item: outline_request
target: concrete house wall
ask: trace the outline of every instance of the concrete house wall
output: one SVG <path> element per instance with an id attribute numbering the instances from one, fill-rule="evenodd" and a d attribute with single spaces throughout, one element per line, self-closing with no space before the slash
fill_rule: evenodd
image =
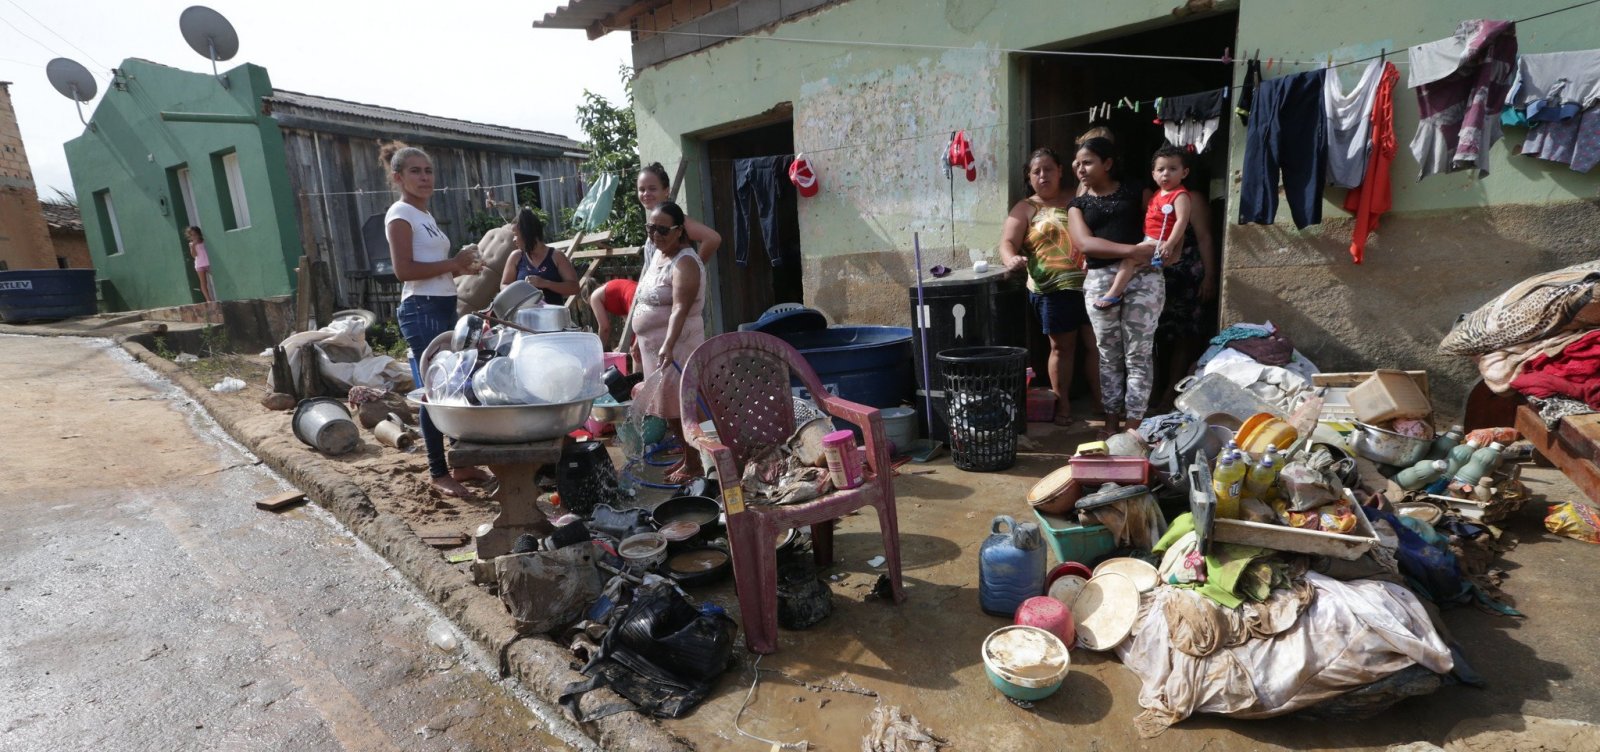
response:
<path id="1" fill-rule="evenodd" d="M 666 35 L 641 35 L 634 52 L 659 61 L 639 70 L 633 88 L 642 158 L 667 164 L 703 158 L 703 141 L 792 102 L 795 148 L 809 153 L 823 184 L 822 194 L 799 202 L 805 298 L 841 322 L 909 324 L 905 290 L 912 282 L 911 233 L 921 233 L 927 264 L 966 264 L 968 247 L 994 253 L 1010 203 L 1023 197 L 1022 177 L 1029 141 L 1025 58 L 999 48 L 1065 48 L 1177 24 L 1188 12 L 1238 11 L 1236 50 L 1298 60 L 1351 59 L 1388 50 L 1402 61 L 1408 46 L 1450 36 L 1461 18 L 1520 16 L 1540 10 L 1486 0 L 1332 3 L 1309 0 L 1245 0 L 1211 3 L 1135 0 L 1113 3 L 1037 0 L 950 0 L 946 2 L 841 2 L 785 19 L 777 0 L 744 0 L 731 8 L 735 20 L 772 6 L 771 24 L 756 36 L 955 46 L 957 50 L 789 43 L 753 37 L 703 46 Z M 1416 130 L 1416 102 L 1402 69 L 1395 109 L 1401 152 L 1394 165 L 1395 207 L 1369 245 L 1366 264 L 1352 265 L 1347 251 L 1352 223 L 1338 205 L 1345 191 L 1330 189 L 1320 226 L 1226 227 L 1222 322 L 1274 320 L 1326 371 L 1380 367 L 1426 368 L 1434 374 L 1436 396 L 1451 410 L 1476 377 L 1469 361 L 1432 354 L 1458 313 L 1472 309 L 1518 278 L 1592 257 L 1600 246 L 1600 174 L 1579 175 L 1562 165 L 1509 155 L 1524 133 L 1514 129 L 1490 154 L 1492 174 L 1483 180 L 1461 173 L 1415 181 L 1417 166 L 1405 147 Z M 1518 32 L 1523 52 L 1600 48 L 1600 10 L 1587 8 L 1530 23 Z M 950 130 L 969 129 L 979 163 L 977 181 L 956 180 L 953 200 L 936 158 Z M 1245 130 L 1234 126 L 1227 152 L 1227 215 L 1235 220 Z M 706 183 L 691 169 L 681 198 L 693 214 L 706 202 Z M 1361 71 L 1353 65 L 1340 73 L 1348 86 Z M 703 32 L 715 13 L 696 22 Z"/>
<path id="2" fill-rule="evenodd" d="M 275 121 L 261 113 L 260 99 L 273 91 L 266 69 L 248 63 L 225 72 L 231 85 L 226 89 L 211 75 L 180 70 L 142 60 L 129 59 L 94 111 L 92 128 L 64 145 L 83 216 L 86 236 L 102 280 L 106 304 L 115 311 L 187 304 L 201 300 L 182 229 L 192 223 L 203 229 L 219 299 L 261 298 L 291 293 L 295 261 L 300 254 L 293 196 L 285 169 L 283 140 Z M 224 215 L 233 216 L 221 159 L 230 152 L 237 154 L 251 225 L 230 229 Z M 189 168 L 197 217 L 188 217 L 176 175 L 180 167 Z M 105 200 L 109 194 L 123 250 L 117 253 Z M 220 115 L 226 118 L 182 119 L 193 115 Z"/>

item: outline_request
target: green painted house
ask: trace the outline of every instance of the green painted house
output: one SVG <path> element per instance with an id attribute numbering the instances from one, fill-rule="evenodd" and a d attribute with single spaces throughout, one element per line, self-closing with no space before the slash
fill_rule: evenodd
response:
<path id="1" fill-rule="evenodd" d="M 921 235 L 926 265 L 966 266 L 974 249 L 994 260 L 1007 210 L 1026 196 L 1025 161 L 1035 147 L 1049 147 L 1066 156 L 1090 125 L 1110 126 L 1137 180 L 1163 137 L 1149 106 L 1152 99 L 1240 85 L 1246 56 L 1260 55 L 1269 77 L 1385 55 L 1400 66 L 1394 110 L 1400 149 L 1392 170 L 1394 203 L 1356 266 L 1349 253 L 1354 220 L 1343 208 L 1344 189 L 1327 189 L 1321 223 L 1297 231 L 1283 206 L 1276 225 L 1238 225 L 1240 176 L 1246 149 L 1245 127 L 1227 116 L 1195 170 L 1209 199 L 1222 257 L 1221 322 L 1273 320 L 1325 371 L 1392 367 L 1430 370 L 1440 408 L 1450 411 L 1478 375 L 1469 360 L 1434 354 L 1455 319 L 1527 275 L 1594 258 L 1600 247 L 1600 169 L 1584 175 L 1561 164 L 1515 155 L 1528 131 L 1512 127 L 1490 153 L 1487 178 L 1460 171 L 1417 180 L 1419 166 L 1407 148 L 1418 127 L 1418 98 L 1406 85 L 1408 47 L 1453 36 L 1462 19 L 1530 19 L 1516 29 L 1521 53 L 1600 49 L 1600 5 L 1572 6 L 1567 0 L 1412 0 L 1388 3 L 1305 0 L 570 0 L 534 26 L 631 35 L 636 75 L 632 86 L 642 159 L 686 167 L 681 204 L 725 235 L 707 306 L 717 331 L 730 330 L 774 302 L 798 298 L 848 323 L 909 324 L 913 232 Z M 794 263 L 737 265 L 731 258 L 735 159 L 806 152 L 823 187 L 815 198 L 786 198 L 795 217 Z M 976 159 L 976 180 L 946 180 L 937 157 L 952 131 L 967 130 Z M 1336 69 L 1345 89 L 1354 85 L 1365 64 Z M 1016 326 L 1038 327 L 1021 314 Z"/>
<path id="2" fill-rule="evenodd" d="M 113 311 L 189 304 L 203 300 L 182 230 L 196 224 L 204 230 L 219 300 L 280 296 L 293 292 L 299 256 L 312 255 L 329 261 L 334 291 L 341 305 L 367 307 L 385 314 L 398 298 L 399 285 L 389 272 L 387 244 L 362 230 L 393 201 L 387 174 L 376 158 L 380 139 L 400 139 L 428 150 L 434 157 L 439 188 L 430 208 L 455 246 L 477 241 L 467 222 L 491 200 L 512 205 L 529 193 L 552 217 L 577 204 L 583 193 L 578 167 L 588 155 L 581 144 L 560 135 L 434 116 L 273 88 L 266 69 L 246 63 L 216 76 L 182 70 L 140 59 L 123 61 L 84 133 L 64 145 L 106 306 Z"/>

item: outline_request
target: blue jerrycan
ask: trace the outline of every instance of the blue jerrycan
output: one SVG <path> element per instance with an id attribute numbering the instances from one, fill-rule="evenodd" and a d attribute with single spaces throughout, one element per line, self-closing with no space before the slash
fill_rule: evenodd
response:
<path id="1" fill-rule="evenodd" d="M 998 515 L 991 521 L 991 534 L 981 546 L 979 568 L 979 596 L 981 609 L 988 614 L 1010 618 L 1025 599 L 1043 594 L 1046 575 L 1046 553 L 1039 528 L 1035 523 L 1027 522 L 1019 524 L 1009 515 Z"/>

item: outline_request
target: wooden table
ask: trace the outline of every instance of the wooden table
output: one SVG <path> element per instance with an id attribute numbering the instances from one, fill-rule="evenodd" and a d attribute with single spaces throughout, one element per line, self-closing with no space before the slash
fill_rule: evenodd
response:
<path id="1" fill-rule="evenodd" d="M 490 530 L 476 538 L 477 558 L 487 560 L 510 553 L 517 538 L 526 533 L 542 537 L 552 532 L 553 527 L 537 505 L 539 490 L 535 480 L 542 467 L 558 465 L 568 437 L 562 438 L 515 444 L 480 444 L 462 441 L 447 449 L 446 456 L 450 467 L 487 466 L 498 480 L 498 488 L 492 497 L 500 506 L 500 513 L 493 522 Z"/>

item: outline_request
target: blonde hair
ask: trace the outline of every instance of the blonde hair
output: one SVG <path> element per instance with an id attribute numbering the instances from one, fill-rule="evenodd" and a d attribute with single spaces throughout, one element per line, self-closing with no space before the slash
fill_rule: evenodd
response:
<path id="1" fill-rule="evenodd" d="M 1096 126 L 1086 131 L 1076 139 L 1075 145 L 1082 147 L 1085 142 L 1093 138 L 1102 138 L 1113 143 L 1116 141 L 1113 133 L 1108 127 L 1102 126 Z"/>
<path id="2" fill-rule="evenodd" d="M 398 140 L 393 140 L 385 142 L 380 142 L 379 154 L 380 164 L 392 174 L 399 174 L 403 169 L 406 160 L 414 156 L 419 156 L 431 163 L 431 158 L 426 152 L 419 148 L 410 146 Z"/>

